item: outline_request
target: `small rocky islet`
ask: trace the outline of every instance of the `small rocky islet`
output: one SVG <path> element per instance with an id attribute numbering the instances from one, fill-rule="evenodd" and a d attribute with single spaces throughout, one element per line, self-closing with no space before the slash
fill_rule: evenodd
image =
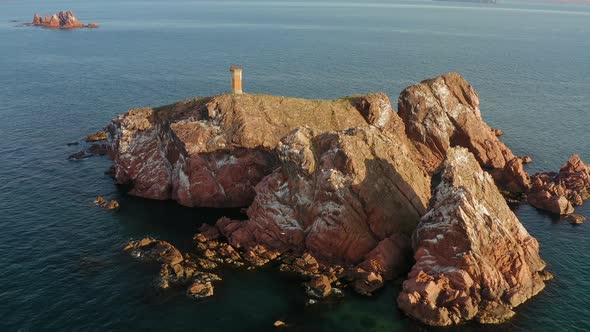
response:
<path id="1" fill-rule="evenodd" d="M 526 231 L 506 202 L 519 201 L 556 214 L 568 215 L 590 195 L 590 167 L 573 155 L 559 172 L 530 175 L 522 167 L 527 158 L 516 157 L 499 138 L 501 131 L 490 128 L 481 117 L 478 94 L 460 74 L 451 73 L 405 88 L 398 100 L 398 113 L 394 110 L 388 97 L 382 93 L 354 96 L 329 101 L 244 94 L 230 94 L 189 100 L 162 107 L 134 109 L 116 118 L 106 128 L 108 156 L 113 160 L 112 174 L 116 183 L 130 186 L 129 194 L 150 199 L 171 200 L 190 207 L 246 207 L 247 220 L 220 219 L 213 225 L 203 224 L 194 238 L 194 250 L 183 254 L 166 241 L 149 238 L 129 243 L 125 249 L 132 256 L 161 263 L 160 287 L 181 286 L 194 298 L 213 296 L 213 283 L 221 279 L 211 271 L 222 265 L 251 269 L 274 261 L 282 272 L 300 274 L 311 303 L 326 297 L 341 296 L 344 286 L 369 296 L 391 279 L 406 278 L 396 303 L 408 315 L 428 325 L 447 326 L 466 322 L 501 323 L 515 315 L 514 308 L 540 292 L 551 277 L 539 252 L 539 243 Z M 576 224 L 584 221 L 574 215 L 569 217 Z"/>
<path id="2" fill-rule="evenodd" d="M 98 24 L 94 23 L 85 24 L 79 21 L 71 10 L 69 11 L 62 10 L 58 13 L 55 13 L 51 15 L 46 15 L 43 17 L 37 13 L 35 14 L 32 22 L 25 25 L 34 26 L 39 26 L 50 29 L 66 29 L 89 28 L 97 28 L 100 26 Z"/>

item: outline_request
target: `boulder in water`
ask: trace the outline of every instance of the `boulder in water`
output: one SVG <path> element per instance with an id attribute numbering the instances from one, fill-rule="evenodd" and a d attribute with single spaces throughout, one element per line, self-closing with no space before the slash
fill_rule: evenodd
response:
<path id="1" fill-rule="evenodd" d="M 566 215 L 574 212 L 574 207 L 583 204 L 583 201 L 590 198 L 590 165 L 585 165 L 578 155 L 572 155 L 563 166 L 558 173 L 540 173 L 535 175 L 532 180 L 532 186 L 528 198 L 528 202 L 534 207 L 551 212 L 555 214 Z"/>

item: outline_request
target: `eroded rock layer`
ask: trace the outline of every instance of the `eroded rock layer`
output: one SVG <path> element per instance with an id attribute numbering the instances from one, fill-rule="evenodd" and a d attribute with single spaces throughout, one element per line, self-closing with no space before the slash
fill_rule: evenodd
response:
<path id="1" fill-rule="evenodd" d="M 373 125 L 380 127 L 388 127 L 390 118 L 394 116 L 388 97 L 382 94 L 364 96 L 344 98 L 332 101 L 309 100 L 292 98 L 250 95 L 223 95 L 211 98 L 194 99 L 159 108 L 134 109 L 114 120 L 107 128 L 110 135 L 110 148 L 115 168 L 115 178 L 118 183 L 132 185 L 130 194 L 151 199 L 173 199 L 186 206 L 214 207 L 247 207 L 254 197 L 254 186 L 279 165 L 274 150 L 281 137 L 298 127 L 307 126 L 319 131 L 341 130 L 346 128 Z"/>
<path id="2" fill-rule="evenodd" d="M 465 148 L 452 148 L 447 151 L 442 174 L 442 181 L 436 188 L 430 210 L 422 219 L 413 236 L 416 263 L 403 284 L 403 289 L 398 298 L 399 307 L 409 315 L 429 325 L 446 326 L 472 320 L 484 323 L 497 323 L 502 322 L 514 315 L 513 308 L 540 292 L 544 287 L 544 280 L 549 276 L 544 272 L 545 262 L 539 257 L 539 244 L 525 229 L 507 205 L 489 174 L 483 171 L 472 154 Z"/>

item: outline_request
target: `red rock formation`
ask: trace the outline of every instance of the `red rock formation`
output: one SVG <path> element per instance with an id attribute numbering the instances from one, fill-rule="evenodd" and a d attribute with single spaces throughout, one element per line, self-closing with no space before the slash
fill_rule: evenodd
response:
<path id="1" fill-rule="evenodd" d="M 130 194 L 151 199 L 174 199 L 185 206 L 218 207 L 247 207 L 255 196 L 254 187 L 277 167 L 278 163 L 273 150 L 283 135 L 296 128 L 306 125 L 321 131 L 338 130 L 350 127 L 366 126 L 373 123 L 378 126 L 388 126 L 390 118 L 395 115 L 386 96 L 379 94 L 325 101 L 243 94 L 245 95 L 225 95 L 191 100 L 156 109 L 147 108 L 132 110 L 114 120 L 108 128 L 111 136 L 111 156 L 115 162 L 115 181 L 133 185 Z M 371 108 L 371 117 L 366 119 L 359 105 Z"/>
<path id="2" fill-rule="evenodd" d="M 423 165 L 430 173 L 435 172 L 444 159 L 447 151 L 450 147 L 459 146 L 468 148 L 473 154 L 483 168 L 490 171 L 499 185 L 513 192 L 525 192 L 529 186 L 529 178 L 522 168 L 522 161 L 514 156 L 512 152 L 498 139 L 496 133 L 482 119 L 479 106 L 480 102 L 477 93 L 467 81 L 457 73 L 449 73 L 407 88 L 401 94 L 398 102 L 399 114 L 405 124 L 408 137 L 415 144 L 421 155 Z"/>
<path id="3" fill-rule="evenodd" d="M 416 233 L 417 261 L 399 301 L 409 314 L 430 324 L 447 325 L 474 318 L 484 322 L 497 321 L 512 313 L 511 308 L 540 290 L 543 284 L 539 277 L 544 264 L 538 256 L 538 246 L 507 207 L 485 168 L 503 188 L 519 193 L 527 190 L 530 184 L 521 159 L 513 155 L 481 118 L 477 93 L 459 74 L 448 74 L 405 89 L 399 100 L 400 116 L 394 112 L 387 96 L 378 94 L 325 101 L 254 95 L 228 95 L 190 100 L 163 107 L 132 110 L 112 121 L 108 128 L 110 158 L 114 159 L 114 175 L 116 182 L 131 185 L 130 194 L 153 199 L 173 199 L 186 206 L 219 207 L 248 207 L 246 222 L 220 218 L 215 228 L 205 227 L 194 239 L 199 258 L 192 262 L 204 269 L 214 268 L 218 264 L 259 266 L 276 259 L 282 259 L 281 269 L 305 275 L 310 292 L 320 297 L 333 292 L 334 283 L 345 274 L 353 279 L 353 287 L 360 293 L 369 294 L 403 271 L 409 248 L 409 237 L 426 211 L 431 193 L 431 175 L 437 172 L 447 155 L 454 157 L 444 165 L 447 169 L 434 206 Z M 208 294 L 208 288 L 196 285 L 193 293 Z M 461 250 L 467 255 L 447 257 L 454 250 Z M 437 260 L 431 261 L 424 250 L 430 251 Z M 441 217 L 456 223 L 437 222 Z M 465 146 L 472 154 L 455 146 Z"/>
<path id="4" fill-rule="evenodd" d="M 397 273 L 404 260 L 408 244 L 403 235 L 409 235 L 425 211 L 430 195 L 430 177 L 421 169 L 413 158 L 415 152 L 412 145 L 371 127 L 350 129 L 343 131 L 321 133 L 308 128 L 301 128 L 285 136 L 277 146 L 277 154 L 282 166 L 257 185 L 255 200 L 247 211 L 249 220 L 232 222 L 222 218 L 217 226 L 233 246 L 247 252 L 262 246 L 267 251 L 280 254 L 286 252 L 301 253 L 306 251 L 322 261 L 350 266 L 358 265 L 359 270 L 353 274 L 366 279 L 371 272 L 384 280 L 390 279 Z"/>
<path id="5" fill-rule="evenodd" d="M 528 196 L 528 202 L 534 207 L 557 214 L 564 215 L 569 214 L 574 212 L 574 207 L 582 204 L 584 200 L 590 198 L 590 165 L 584 164 L 578 155 L 572 155 L 560 170 L 559 173 L 543 173 L 537 174 L 533 177 L 531 190 Z"/>
<path id="6" fill-rule="evenodd" d="M 62 11 L 51 16 L 47 15 L 42 19 L 39 14 L 35 14 L 33 21 L 30 25 L 38 26 L 42 26 L 46 28 L 59 29 L 67 29 L 82 28 L 86 27 L 91 28 L 96 28 L 99 26 L 94 23 L 88 24 L 90 25 L 85 25 L 78 20 L 74 15 L 72 11 Z"/>
<path id="7" fill-rule="evenodd" d="M 525 229 L 507 205 L 488 173 L 483 172 L 473 155 L 464 148 L 452 148 L 447 151 L 447 158 L 443 165 L 442 181 L 436 188 L 430 210 L 422 219 L 413 236 L 416 263 L 403 285 L 403 289 L 398 298 L 399 307 L 409 315 L 429 325 L 445 326 L 473 320 L 483 323 L 497 323 L 502 322 L 514 315 L 513 309 L 542 290 L 548 275 L 544 270 L 545 264 L 539 255 L 539 244 Z"/>

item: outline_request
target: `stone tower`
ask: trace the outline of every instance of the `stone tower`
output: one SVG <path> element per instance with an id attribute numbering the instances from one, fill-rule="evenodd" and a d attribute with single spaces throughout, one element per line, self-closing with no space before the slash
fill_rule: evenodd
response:
<path id="1" fill-rule="evenodd" d="M 233 95 L 234 94 L 241 94 L 243 93 L 242 88 L 242 67 L 238 65 L 231 65 L 230 67 L 230 71 L 232 74 L 232 80 L 231 85 Z"/>

